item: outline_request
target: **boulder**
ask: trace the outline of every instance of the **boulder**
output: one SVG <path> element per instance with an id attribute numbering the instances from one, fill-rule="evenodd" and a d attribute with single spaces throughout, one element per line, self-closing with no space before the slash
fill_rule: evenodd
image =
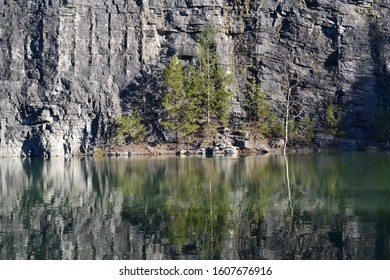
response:
<path id="1" fill-rule="evenodd" d="M 234 146 L 239 148 L 243 150 L 248 150 L 253 149 L 252 145 L 251 145 L 250 141 L 241 139 L 236 139 L 234 142 Z"/>

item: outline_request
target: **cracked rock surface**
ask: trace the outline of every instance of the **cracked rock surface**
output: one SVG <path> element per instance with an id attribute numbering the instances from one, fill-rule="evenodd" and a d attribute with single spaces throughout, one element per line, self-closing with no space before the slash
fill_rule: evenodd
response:
<path id="1" fill-rule="evenodd" d="M 316 143 L 320 146 L 329 146 L 329 136 L 324 119 L 326 105 L 333 103 L 338 106 L 343 128 L 347 136 L 341 143 L 354 149 L 369 144 L 376 136 L 375 115 L 379 108 L 389 105 L 390 85 L 390 3 L 386 0 L 357 1 L 347 0 L 336 1 L 324 0 L 286 1 L 264 0 L 255 1 L 195 0 L 138 1 L 120 0 L 26 0 L 14 1 L 0 0 L 0 156 L 40 155 L 59 156 L 91 152 L 94 148 L 107 144 L 112 137 L 112 125 L 117 117 L 124 113 L 140 111 L 147 126 L 149 141 L 162 140 L 166 134 L 159 123 L 162 114 L 159 102 L 162 90 L 161 70 L 174 52 L 184 59 L 191 59 L 196 53 L 194 40 L 202 25 L 210 21 L 222 29 L 217 38 L 220 61 L 230 68 L 235 78 L 231 108 L 238 115 L 243 115 L 243 95 L 248 77 L 257 77 L 275 110 L 282 116 L 283 112 L 278 102 L 292 72 L 299 80 L 299 92 L 305 113 L 316 120 Z"/>

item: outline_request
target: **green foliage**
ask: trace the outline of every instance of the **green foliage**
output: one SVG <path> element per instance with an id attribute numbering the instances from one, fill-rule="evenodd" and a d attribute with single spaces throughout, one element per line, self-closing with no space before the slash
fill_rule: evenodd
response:
<path id="1" fill-rule="evenodd" d="M 246 93 L 246 108 L 248 116 L 249 122 L 249 127 L 253 127 L 255 129 L 254 133 L 263 136 L 267 137 L 276 136 L 280 136 L 283 132 L 283 128 L 282 124 L 278 119 L 276 113 L 271 110 L 271 107 L 267 101 L 265 93 L 261 89 L 260 85 L 253 80 L 250 85 L 249 89 Z"/>
<path id="2" fill-rule="evenodd" d="M 93 155 L 94 157 L 99 158 L 104 157 L 104 150 L 101 148 L 99 147 L 95 149 Z"/>
<path id="3" fill-rule="evenodd" d="M 307 143 L 313 142 L 315 134 L 315 121 L 312 119 L 307 115 L 302 119 L 299 119 L 295 118 L 290 120 L 288 124 L 289 139 L 290 138 L 294 138 L 307 141 Z"/>
<path id="4" fill-rule="evenodd" d="M 199 109 L 196 103 L 196 97 L 194 97 L 195 91 L 191 89 L 192 84 L 186 77 L 182 63 L 178 58 L 176 54 L 165 69 L 163 75 L 168 90 L 163 99 L 163 106 L 167 114 L 166 120 L 162 122 L 163 126 L 175 132 L 176 136 L 176 142 L 178 143 L 181 137 L 186 136 L 198 130 L 199 126 L 196 122 Z M 192 79 L 191 75 L 188 79 Z"/>
<path id="5" fill-rule="evenodd" d="M 308 142 L 312 142 L 314 139 L 314 133 L 315 125 L 315 121 L 312 119 L 307 115 L 303 118 L 301 125 L 303 134 Z"/>
<path id="6" fill-rule="evenodd" d="M 331 131 L 334 136 L 344 136 L 345 134 L 345 132 L 341 130 L 341 119 L 338 113 L 338 108 L 335 104 L 331 104 L 326 108 L 325 115 L 325 120 L 328 127 Z"/>
<path id="7" fill-rule="evenodd" d="M 288 124 L 289 128 L 288 126 L 289 135 L 290 137 L 294 137 L 298 135 L 299 135 L 299 122 L 295 119 L 291 119 Z"/>
<path id="8" fill-rule="evenodd" d="M 164 70 L 163 73 L 163 77 L 166 83 L 166 86 L 170 89 L 171 95 L 172 95 L 171 100 L 177 103 L 183 102 L 185 95 L 184 89 L 185 77 L 182 62 L 178 59 L 177 55 L 174 55 L 171 61 Z"/>
<path id="9" fill-rule="evenodd" d="M 138 113 L 131 115 L 124 115 L 119 118 L 117 122 L 117 137 L 122 143 L 126 143 L 129 141 L 138 142 L 143 140 L 146 134 L 146 130 L 145 128 L 141 123 L 141 119 Z"/>
<path id="10" fill-rule="evenodd" d="M 247 90 L 245 98 L 245 103 L 247 114 L 250 124 L 255 121 L 259 121 L 259 108 L 265 99 L 265 95 L 261 90 L 260 85 L 253 80 L 250 85 L 249 90 Z"/>
<path id="11" fill-rule="evenodd" d="M 176 54 L 163 72 L 165 83 L 168 90 L 163 99 L 163 106 L 167 114 L 166 118 L 162 123 L 163 126 L 175 132 L 176 136 L 176 142 L 178 143 L 182 137 L 191 135 L 199 130 L 200 126 L 204 127 L 210 124 L 221 125 L 226 125 L 229 117 L 228 112 L 231 94 L 227 89 L 231 81 L 229 76 L 225 68 L 219 65 L 219 60 L 217 55 L 215 38 L 219 30 L 214 26 L 209 24 L 202 30 L 197 41 L 198 53 L 197 64 L 190 64 L 185 67 Z"/>
<path id="12" fill-rule="evenodd" d="M 116 185 L 122 188 L 124 195 L 122 207 L 122 213 L 123 217 L 142 223 L 153 220 L 146 229 L 154 232 L 163 222 L 169 241 L 176 253 L 180 254 L 187 244 L 199 244 L 197 250 L 203 259 L 218 259 L 222 257 L 224 240 L 229 236 L 229 232 L 239 232 L 241 224 L 242 215 L 247 215 L 255 221 L 263 220 L 265 215 L 273 205 L 272 200 L 276 191 L 280 189 L 271 186 L 282 186 L 284 181 L 284 168 L 277 158 L 270 157 L 260 161 L 256 158 L 246 158 L 244 164 L 240 161 L 234 161 L 227 171 L 226 166 L 221 166 L 219 161 L 206 161 L 193 158 L 170 158 L 166 160 L 151 161 L 147 159 L 133 159 L 130 164 L 126 161 L 115 161 L 115 166 L 110 168 L 116 173 L 112 178 L 121 178 Z M 235 199 L 231 194 L 245 189 L 244 196 L 239 200 Z"/>
<path id="13" fill-rule="evenodd" d="M 231 81 L 230 77 L 227 73 L 225 67 L 219 65 L 219 61 L 216 46 L 216 36 L 219 31 L 214 25 L 207 24 L 203 29 L 199 36 L 197 41 L 198 53 L 198 65 L 194 68 L 195 72 L 192 76 L 195 77 L 195 83 L 197 87 L 200 101 L 202 106 L 201 117 L 207 123 L 226 124 L 229 116 L 228 111 L 231 93 L 227 88 Z"/>

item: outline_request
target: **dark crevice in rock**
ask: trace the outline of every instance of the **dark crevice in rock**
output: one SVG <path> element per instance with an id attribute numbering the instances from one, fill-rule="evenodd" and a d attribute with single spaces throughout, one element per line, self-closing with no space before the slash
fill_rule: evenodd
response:
<path id="1" fill-rule="evenodd" d="M 321 26 L 321 29 L 324 35 L 329 38 L 332 42 L 332 45 L 335 46 L 337 44 L 339 36 L 337 28 L 337 24 L 335 21 L 335 26 L 330 26 L 332 27 L 326 26 Z"/>
<path id="2" fill-rule="evenodd" d="M 144 0 L 137 0 L 135 1 L 136 3 L 139 7 L 143 7 L 143 4 Z"/>
<path id="3" fill-rule="evenodd" d="M 310 9 L 314 9 L 319 7 L 319 5 L 318 0 L 305 0 L 306 6 Z"/>
<path id="4" fill-rule="evenodd" d="M 327 68 L 335 68 L 339 66 L 339 52 L 337 48 L 335 51 L 330 54 L 327 58 L 324 63 L 324 67 Z"/>
<path id="5" fill-rule="evenodd" d="M 336 101 L 335 99 L 334 103 L 340 105 L 338 106 L 343 105 L 343 101 L 344 101 L 343 99 L 345 95 L 345 92 L 341 89 L 339 87 L 335 93 Z"/>

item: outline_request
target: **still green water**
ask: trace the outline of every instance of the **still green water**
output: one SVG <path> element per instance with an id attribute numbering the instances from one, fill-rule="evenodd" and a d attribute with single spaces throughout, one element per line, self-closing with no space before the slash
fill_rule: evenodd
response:
<path id="1" fill-rule="evenodd" d="M 0 159 L 0 259 L 390 259 L 390 153 L 341 153 L 336 154 L 303 155 L 291 156 L 287 160 L 281 156 L 230 158 L 156 158 L 102 159 Z"/>

